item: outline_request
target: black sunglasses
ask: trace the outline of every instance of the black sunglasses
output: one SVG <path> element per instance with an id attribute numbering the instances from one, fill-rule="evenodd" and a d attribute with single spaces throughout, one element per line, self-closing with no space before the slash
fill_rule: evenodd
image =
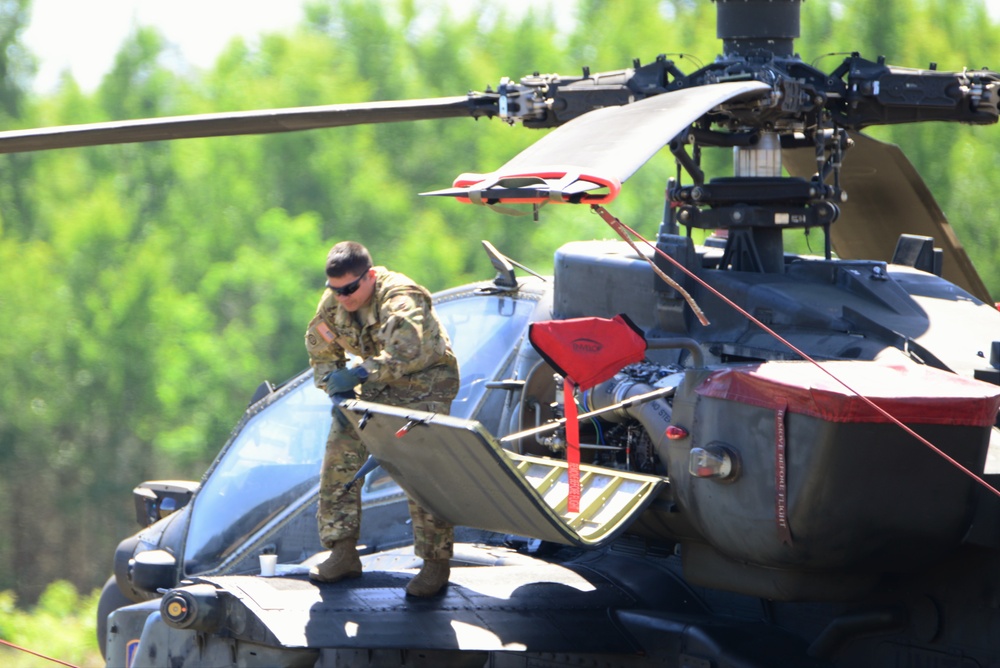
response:
<path id="1" fill-rule="evenodd" d="M 369 272 L 367 270 L 355 280 L 341 287 L 334 287 L 327 282 L 326 287 L 333 291 L 336 294 L 340 296 L 349 296 L 355 293 L 360 288 L 360 284 Z"/>

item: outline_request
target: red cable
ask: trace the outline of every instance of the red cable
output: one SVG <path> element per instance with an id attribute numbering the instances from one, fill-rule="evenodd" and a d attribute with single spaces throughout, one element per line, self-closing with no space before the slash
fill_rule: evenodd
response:
<path id="1" fill-rule="evenodd" d="M 35 656 L 70 668 L 80 668 L 72 664 L 50 657 L 41 654 L 20 646 L 13 644 L 0 638 L 0 644 L 7 646 L 12 648 Z"/>
<path id="2" fill-rule="evenodd" d="M 651 248 L 658 254 L 695 281 L 801 357 L 810 362 L 869 406 L 885 417 L 991 492 L 1000 498 L 1000 490 L 995 489 L 991 485 L 924 438 L 865 396 L 855 390 L 804 352 L 799 349 L 685 267 L 679 262 L 661 250 L 634 230 L 623 223 L 600 205 L 594 204 L 590 207 L 624 239 L 629 242 L 622 230 L 626 230 Z"/>

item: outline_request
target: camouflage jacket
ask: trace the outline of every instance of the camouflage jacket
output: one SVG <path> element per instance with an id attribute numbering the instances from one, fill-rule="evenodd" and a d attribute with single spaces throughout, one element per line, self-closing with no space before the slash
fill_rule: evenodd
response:
<path id="1" fill-rule="evenodd" d="M 457 361 L 451 348 L 447 333 L 435 314 L 429 292 L 404 275 L 376 266 L 376 286 L 370 303 L 353 313 L 341 308 L 333 291 L 326 289 L 306 332 L 305 343 L 317 386 L 324 387 L 323 379 L 328 372 L 347 366 L 347 352 L 358 357 L 370 375 L 362 387 L 362 399 L 403 405 L 423 401 L 451 401 L 457 392 L 459 376 Z"/>

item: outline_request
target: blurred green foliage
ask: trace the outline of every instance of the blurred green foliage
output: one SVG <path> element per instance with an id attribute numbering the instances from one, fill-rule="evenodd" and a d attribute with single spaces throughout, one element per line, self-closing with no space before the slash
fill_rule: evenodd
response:
<path id="1" fill-rule="evenodd" d="M 42 656 L 82 668 L 95 668 L 104 666 L 95 635 L 96 619 L 99 591 L 84 596 L 69 582 L 60 579 L 47 586 L 35 604 L 25 609 L 18 607 L 16 595 L 10 591 L 0 591 L 0 639 L 20 649 L 0 644 L 0 664 L 7 668 L 36 668 L 42 665 L 58 666 Z"/>

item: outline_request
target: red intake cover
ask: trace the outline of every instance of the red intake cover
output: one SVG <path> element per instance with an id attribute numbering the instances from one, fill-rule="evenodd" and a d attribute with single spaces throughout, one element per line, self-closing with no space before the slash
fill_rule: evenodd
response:
<path id="1" fill-rule="evenodd" d="M 542 357 L 560 374 L 570 379 L 581 389 L 587 389 L 612 377 L 626 365 L 642 361 L 645 357 L 646 343 L 643 332 L 624 313 L 609 319 L 592 317 L 538 322 L 529 325 L 529 340 Z"/>

